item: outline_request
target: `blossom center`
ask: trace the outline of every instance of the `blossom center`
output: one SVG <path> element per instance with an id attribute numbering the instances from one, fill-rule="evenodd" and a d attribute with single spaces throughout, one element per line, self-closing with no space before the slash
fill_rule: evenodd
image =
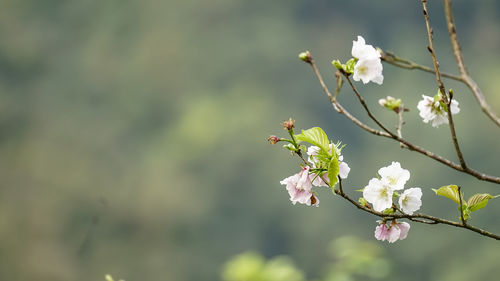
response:
<path id="1" fill-rule="evenodd" d="M 395 185 L 397 182 L 397 178 L 396 178 L 392 176 L 388 176 L 389 184 L 391 185 Z"/>
<path id="2" fill-rule="evenodd" d="M 388 190 L 387 186 L 385 186 L 381 189 L 380 190 L 380 197 L 382 197 L 383 198 L 388 196 Z"/>

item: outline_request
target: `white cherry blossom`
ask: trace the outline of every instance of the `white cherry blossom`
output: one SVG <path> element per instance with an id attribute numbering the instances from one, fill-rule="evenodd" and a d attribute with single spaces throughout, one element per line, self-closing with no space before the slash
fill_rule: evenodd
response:
<path id="1" fill-rule="evenodd" d="M 416 105 L 419 110 L 419 114 L 422 119 L 424 123 L 428 123 L 430 120 L 433 127 L 437 127 L 443 124 L 448 124 L 448 114 L 445 107 L 439 101 L 435 101 L 433 97 L 422 95 L 423 99 Z M 458 105 L 460 104 L 454 99 L 453 99 L 450 106 L 450 110 L 452 114 L 456 114 L 460 112 Z"/>
<path id="2" fill-rule="evenodd" d="M 376 58 L 374 59 L 361 59 L 356 62 L 354 69 L 353 80 L 357 81 L 361 80 L 365 84 L 371 81 L 380 85 L 383 83 L 384 78 L 382 74 L 383 68 L 380 58 Z"/>
<path id="3" fill-rule="evenodd" d="M 339 174 L 340 178 L 345 179 L 347 178 L 350 171 L 350 168 L 347 163 L 343 162 L 343 155 L 341 155 L 341 151 L 334 144 L 330 144 L 330 154 L 335 147 L 338 156 L 339 166 Z M 319 147 L 315 146 L 310 146 L 307 151 L 308 156 L 309 154 L 308 160 L 312 165 L 313 167 L 317 167 L 317 161 L 316 157 L 320 149 Z M 313 182 L 313 185 L 318 186 L 328 186 L 329 181 L 327 172 L 320 177 L 316 177 Z"/>
<path id="4" fill-rule="evenodd" d="M 354 58 L 358 59 L 354 67 L 353 79 L 357 81 L 361 80 L 364 84 L 366 84 L 371 81 L 380 85 L 383 83 L 383 77 L 382 73 L 383 67 L 381 61 L 381 56 L 380 52 L 375 49 L 372 45 L 367 45 L 363 37 L 358 36 L 357 41 L 353 41 L 352 51 L 351 52 Z"/>
<path id="5" fill-rule="evenodd" d="M 415 211 L 419 210 L 422 204 L 421 198 L 422 196 L 422 192 L 420 188 L 416 187 L 417 188 L 412 188 L 405 190 L 401 196 L 399 198 L 399 205 L 401 209 L 404 213 L 412 215 Z"/>
<path id="6" fill-rule="evenodd" d="M 364 39 L 362 36 L 358 36 L 357 41 L 353 41 L 352 51 L 351 52 L 352 56 L 360 60 L 372 59 L 376 59 L 381 57 L 381 55 L 372 45 L 368 45 L 366 44 Z"/>
<path id="7" fill-rule="evenodd" d="M 381 168 L 378 171 L 379 175 L 382 177 L 381 180 L 384 184 L 389 186 L 393 190 L 400 190 L 404 188 L 405 183 L 409 180 L 410 176 L 410 172 L 406 169 L 402 169 L 399 162 L 391 162 L 393 163 L 389 166 Z"/>
<path id="8" fill-rule="evenodd" d="M 393 189 L 389 185 L 385 185 L 383 181 L 376 178 L 372 178 L 364 189 L 363 192 L 363 196 L 366 200 L 368 202 L 372 204 L 375 211 L 381 212 L 388 208 L 392 206 Z"/>

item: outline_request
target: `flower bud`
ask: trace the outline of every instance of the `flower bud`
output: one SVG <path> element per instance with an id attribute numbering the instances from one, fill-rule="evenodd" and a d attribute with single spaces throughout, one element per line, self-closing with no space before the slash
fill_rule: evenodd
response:
<path id="1" fill-rule="evenodd" d="M 294 120 L 290 117 L 288 121 L 285 120 L 283 123 L 283 125 L 284 129 L 288 130 L 292 130 L 294 127 L 295 120 Z"/>
<path id="2" fill-rule="evenodd" d="M 301 60 L 305 62 L 310 63 L 312 62 L 312 57 L 309 51 L 304 51 L 306 52 L 301 52 L 299 55 L 299 57 Z"/>
<path id="3" fill-rule="evenodd" d="M 378 103 L 382 106 L 392 111 L 399 112 L 402 101 L 401 99 L 396 99 L 390 96 L 388 96 L 384 99 L 379 99 Z"/>
<path id="4" fill-rule="evenodd" d="M 280 138 L 273 135 L 271 135 L 267 140 L 272 144 L 274 145 L 275 144 L 279 142 L 280 141 L 282 140 Z"/>

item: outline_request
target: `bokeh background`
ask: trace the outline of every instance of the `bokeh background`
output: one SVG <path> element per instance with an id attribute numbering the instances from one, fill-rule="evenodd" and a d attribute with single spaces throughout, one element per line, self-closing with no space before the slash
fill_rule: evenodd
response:
<path id="1" fill-rule="evenodd" d="M 398 160 L 412 174 L 407 186 L 421 186 L 424 192 L 422 211 L 457 220 L 457 209 L 452 201 L 434 195 L 430 188 L 459 183 L 468 197 L 477 192 L 500 193 L 498 185 L 481 182 L 414 153 L 400 149 L 396 143 L 367 134 L 332 109 L 309 67 L 296 57 L 300 51 L 310 49 L 331 88 L 335 85 L 331 59 L 348 60 L 353 39 L 360 34 L 371 44 L 431 67 L 420 1 L 389 0 L 385 1 L 281 0 L 272 1 L 118 0 L 1 0 L 0 9 L 0 280 L 20 281 L 103 280 L 106 273 L 128 281 L 163 280 L 220 280 L 224 262 L 249 249 L 266 259 L 286 254 L 309 280 L 322 278 L 331 268 L 326 248 L 332 240 L 349 234 L 363 241 L 372 241 L 376 218 L 357 210 L 325 189 L 320 191 L 321 207 L 293 206 L 279 181 L 297 171 L 299 162 L 278 145 L 272 146 L 265 141 L 270 134 L 285 135 L 279 123 L 293 115 L 298 128 L 321 126 L 332 139 L 348 144 L 342 153 L 352 170 L 344 188 L 354 196 L 381 167 Z M 500 245 L 494 240 L 450 226 L 413 225 L 408 238 L 394 244 L 378 243 L 393 266 L 388 280 L 496 280 L 500 274 Z M 466 63 L 496 112 L 500 112 L 500 55 L 500 2 L 492 0 L 455 0 L 454 9 Z M 384 65 L 384 85 L 357 85 L 377 116 L 389 124 L 396 124 L 396 116 L 378 107 L 376 101 L 387 95 L 400 97 L 409 108 L 403 135 L 412 141 L 456 161 L 446 126 L 436 129 L 421 122 L 416 105 L 422 94 L 434 95 L 437 89 L 433 75 Z M 499 131 L 481 111 L 465 86 L 445 79 L 445 85 L 454 89 L 462 111 L 455 119 L 460 142 L 469 165 L 486 173 L 499 175 Z M 457 73 L 447 34 L 441 1 L 429 1 L 429 11 L 435 34 L 437 54 L 443 71 Z M 472 224 L 499 233 L 500 201 L 492 200 L 485 209 L 473 214 Z M 346 108 L 371 124 L 347 87 L 338 96 Z"/>

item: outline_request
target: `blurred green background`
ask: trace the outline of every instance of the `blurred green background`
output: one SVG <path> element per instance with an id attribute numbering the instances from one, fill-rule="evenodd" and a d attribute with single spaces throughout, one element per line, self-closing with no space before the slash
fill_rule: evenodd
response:
<path id="1" fill-rule="evenodd" d="M 376 218 L 357 210 L 325 189 L 319 192 L 321 207 L 293 206 L 279 181 L 297 171 L 299 162 L 283 149 L 265 143 L 270 134 L 285 135 L 279 123 L 293 115 L 298 128 L 321 126 L 331 138 L 349 145 L 342 152 L 352 171 L 343 188 L 354 196 L 380 168 L 398 160 L 412 174 L 408 186 L 423 187 L 423 212 L 456 220 L 457 209 L 452 201 L 434 196 L 430 188 L 459 183 L 468 197 L 477 192 L 500 193 L 499 187 L 456 172 L 429 159 L 399 148 L 396 143 L 368 135 L 333 110 L 308 66 L 296 57 L 301 50 L 310 49 L 331 88 L 335 85 L 331 59 L 347 60 L 355 37 L 362 34 L 368 43 L 430 66 L 420 1 L 387 1 L 279 0 L 275 1 L 113 0 L 0 0 L 0 280 L 16 281 L 103 280 L 106 273 L 128 281 L 163 280 L 220 280 L 223 264 L 235 255 L 250 249 L 268 258 L 286 254 L 311 281 L 329 272 L 327 246 L 333 238 L 352 234 L 362 241 L 372 241 Z M 388 280 L 494 280 L 500 276 L 500 245 L 494 240 L 450 226 L 413 225 L 408 238 L 395 244 L 379 243 L 393 267 Z M 500 2 L 492 0 L 467 1 L 459 0 L 454 1 L 457 25 L 467 65 L 495 111 L 500 113 L 500 67 Z M 384 85 L 357 85 L 377 116 L 395 126 L 397 117 L 376 105 L 377 100 L 388 95 L 401 98 L 410 109 L 403 134 L 411 141 L 456 161 L 446 126 L 436 129 L 421 122 L 416 105 L 422 94 L 435 95 L 436 81 L 431 74 L 407 71 L 384 64 Z M 499 176 L 499 129 L 484 116 L 466 87 L 446 79 L 445 86 L 453 88 L 462 112 L 454 119 L 465 156 L 473 168 Z M 440 1 L 430 1 L 429 10 L 435 33 L 437 55 L 444 71 L 456 73 Z M 492 201 L 485 209 L 473 214 L 471 223 L 499 234 L 500 202 Z M 344 89 L 338 99 L 352 112 L 371 125 L 350 91 Z"/>

